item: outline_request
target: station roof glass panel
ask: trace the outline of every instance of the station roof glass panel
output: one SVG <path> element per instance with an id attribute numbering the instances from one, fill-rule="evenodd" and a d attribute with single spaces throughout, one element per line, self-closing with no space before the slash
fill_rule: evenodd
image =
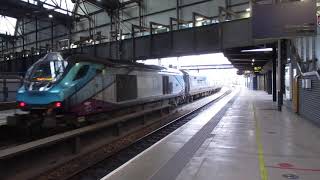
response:
<path id="1" fill-rule="evenodd" d="M 1 16 L 0 14 L 0 34 L 4 34 L 13 36 L 14 35 L 17 21 L 17 19 L 15 18 L 5 16 Z"/>
<path id="2" fill-rule="evenodd" d="M 74 9 L 74 3 L 71 1 L 73 0 L 21 0 L 21 1 L 35 5 L 41 6 L 40 5 L 44 8 L 52 10 L 56 12 L 58 12 L 64 14 L 72 15 L 73 7 Z"/>

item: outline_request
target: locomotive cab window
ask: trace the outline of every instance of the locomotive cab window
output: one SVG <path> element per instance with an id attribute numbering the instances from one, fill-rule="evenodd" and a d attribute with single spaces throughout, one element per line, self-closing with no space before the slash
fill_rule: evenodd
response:
<path id="1" fill-rule="evenodd" d="M 60 79 L 62 76 L 66 67 L 66 63 L 62 62 L 64 61 L 58 61 L 54 60 L 52 61 L 46 61 L 37 63 L 32 67 L 29 69 L 27 74 L 26 75 L 26 79 L 28 79 L 31 81 L 49 81 L 54 82 Z"/>
<path id="2" fill-rule="evenodd" d="M 88 72 L 89 69 L 89 65 L 85 65 L 81 67 L 78 71 L 73 80 L 74 81 L 78 80 L 86 76 Z"/>

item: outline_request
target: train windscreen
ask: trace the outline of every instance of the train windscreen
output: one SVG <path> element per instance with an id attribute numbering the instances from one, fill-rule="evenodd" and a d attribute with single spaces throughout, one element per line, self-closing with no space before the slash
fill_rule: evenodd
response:
<path id="1" fill-rule="evenodd" d="M 53 53 L 49 53 L 43 58 L 36 62 L 27 72 L 25 78 L 25 82 L 27 86 L 28 86 L 30 90 L 39 90 L 49 86 L 51 84 L 61 79 L 68 64 L 68 62 L 64 60 L 63 59 L 59 54 Z"/>

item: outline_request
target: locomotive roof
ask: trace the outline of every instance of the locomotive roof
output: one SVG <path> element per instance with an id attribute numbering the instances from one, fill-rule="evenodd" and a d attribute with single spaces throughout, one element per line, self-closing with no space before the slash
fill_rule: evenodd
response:
<path id="1" fill-rule="evenodd" d="M 153 65 L 148 65 L 140 63 L 133 62 L 125 60 L 116 60 L 105 58 L 99 58 L 90 56 L 83 54 L 76 54 L 69 56 L 67 59 L 67 61 L 75 62 L 89 62 L 107 65 L 114 67 L 125 68 L 131 67 L 135 68 L 139 68 L 153 70 L 164 71 L 177 73 L 181 73 L 181 71 L 175 69 L 167 68 L 161 66 Z"/>

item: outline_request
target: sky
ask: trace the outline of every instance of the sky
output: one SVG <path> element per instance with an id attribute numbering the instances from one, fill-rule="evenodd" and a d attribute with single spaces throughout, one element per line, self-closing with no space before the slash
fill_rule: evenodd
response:
<path id="1" fill-rule="evenodd" d="M 168 65 L 176 66 L 180 67 L 178 66 L 195 65 L 205 65 L 224 64 L 231 64 L 227 58 L 222 54 L 224 53 L 217 53 L 213 54 L 207 54 L 199 55 L 185 56 L 179 57 L 161 58 L 161 65 L 168 67 L 170 66 Z M 159 65 L 158 63 L 158 59 L 148 59 L 150 60 L 143 61 L 139 61 L 139 62 L 147 64 L 154 64 Z"/>
<path id="2" fill-rule="evenodd" d="M 5 34 L 7 33 L 9 35 L 14 35 L 14 34 L 16 23 L 17 20 L 14 18 L 4 16 L 0 16 L 0 34 Z"/>

